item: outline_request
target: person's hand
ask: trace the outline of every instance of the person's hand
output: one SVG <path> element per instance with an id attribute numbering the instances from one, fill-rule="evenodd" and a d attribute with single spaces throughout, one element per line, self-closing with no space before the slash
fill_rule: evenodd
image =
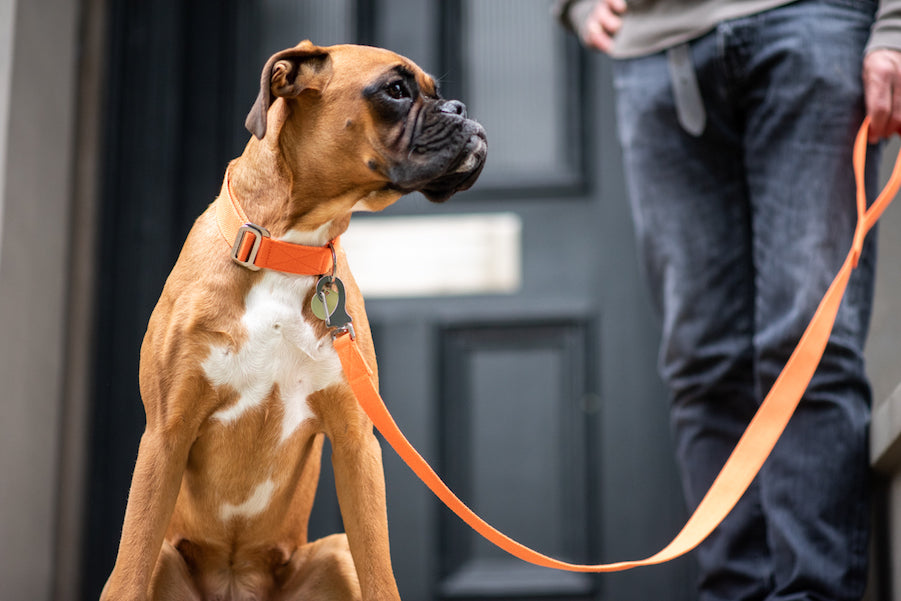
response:
<path id="1" fill-rule="evenodd" d="M 901 51 L 889 49 L 879 49 L 868 52 L 863 63 L 863 77 L 866 108 L 867 114 L 870 118 L 869 141 L 874 143 L 895 133 L 901 133 Z"/>
<path id="2" fill-rule="evenodd" d="M 580 36 L 584 45 L 606 53 L 611 51 L 615 34 L 619 31 L 622 23 L 621 15 L 626 11 L 626 0 L 598 0 L 594 7 L 580 28 Z"/>

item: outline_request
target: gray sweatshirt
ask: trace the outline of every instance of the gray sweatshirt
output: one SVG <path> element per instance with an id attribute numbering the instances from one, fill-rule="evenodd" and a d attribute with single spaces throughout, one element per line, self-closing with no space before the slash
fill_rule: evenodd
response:
<path id="1" fill-rule="evenodd" d="M 614 46 L 611 55 L 617 58 L 627 58 L 645 55 L 667 49 L 700 36 L 710 31 L 721 21 L 750 15 L 788 3 L 793 0 L 628 0 L 628 10 L 624 15 L 621 29 L 614 38 Z M 882 48 L 901 50 L 901 0 L 880 0 L 878 13 L 866 51 Z M 577 33 L 598 0 L 556 0 L 553 11 L 564 26 Z"/>

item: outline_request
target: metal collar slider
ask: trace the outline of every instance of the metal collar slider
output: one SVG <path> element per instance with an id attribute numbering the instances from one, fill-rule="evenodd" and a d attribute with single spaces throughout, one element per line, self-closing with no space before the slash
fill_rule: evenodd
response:
<path id="1" fill-rule="evenodd" d="M 250 223 L 246 223 L 238 229 L 231 251 L 231 257 L 233 261 L 253 271 L 257 271 L 261 268 L 255 264 L 256 259 L 262 243 L 263 238 L 270 238 L 270 233 L 266 228 Z"/>

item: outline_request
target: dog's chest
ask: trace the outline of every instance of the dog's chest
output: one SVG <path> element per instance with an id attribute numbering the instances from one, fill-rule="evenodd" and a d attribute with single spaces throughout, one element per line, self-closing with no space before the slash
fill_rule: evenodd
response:
<path id="1" fill-rule="evenodd" d="M 303 276 L 289 276 L 267 271 L 245 298 L 245 313 L 240 320 L 245 332 L 244 343 L 237 349 L 228 345 L 212 346 L 203 366 L 206 376 L 215 387 L 227 386 L 238 392 L 236 401 L 214 413 L 213 419 L 225 424 L 236 422 L 246 413 L 259 407 L 276 392 L 283 406 L 281 441 L 286 440 L 306 420 L 314 416 L 306 399 L 314 392 L 341 381 L 342 371 L 339 359 L 328 337 L 320 339 L 311 325 L 305 321 L 303 314 L 304 299 L 315 282 L 315 278 Z"/>

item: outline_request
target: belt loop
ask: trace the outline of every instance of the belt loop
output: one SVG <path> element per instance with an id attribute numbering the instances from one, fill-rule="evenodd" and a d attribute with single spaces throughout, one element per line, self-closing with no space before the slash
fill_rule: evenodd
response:
<path id="1" fill-rule="evenodd" d="M 706 112 L 696 76 L 689 43 L 684 43 L 671 48 L 667 52 L 667 58 L 678 121 L 684 130 L 692 136 L 697 137 L 703 133 L 706 125 Z"/>

